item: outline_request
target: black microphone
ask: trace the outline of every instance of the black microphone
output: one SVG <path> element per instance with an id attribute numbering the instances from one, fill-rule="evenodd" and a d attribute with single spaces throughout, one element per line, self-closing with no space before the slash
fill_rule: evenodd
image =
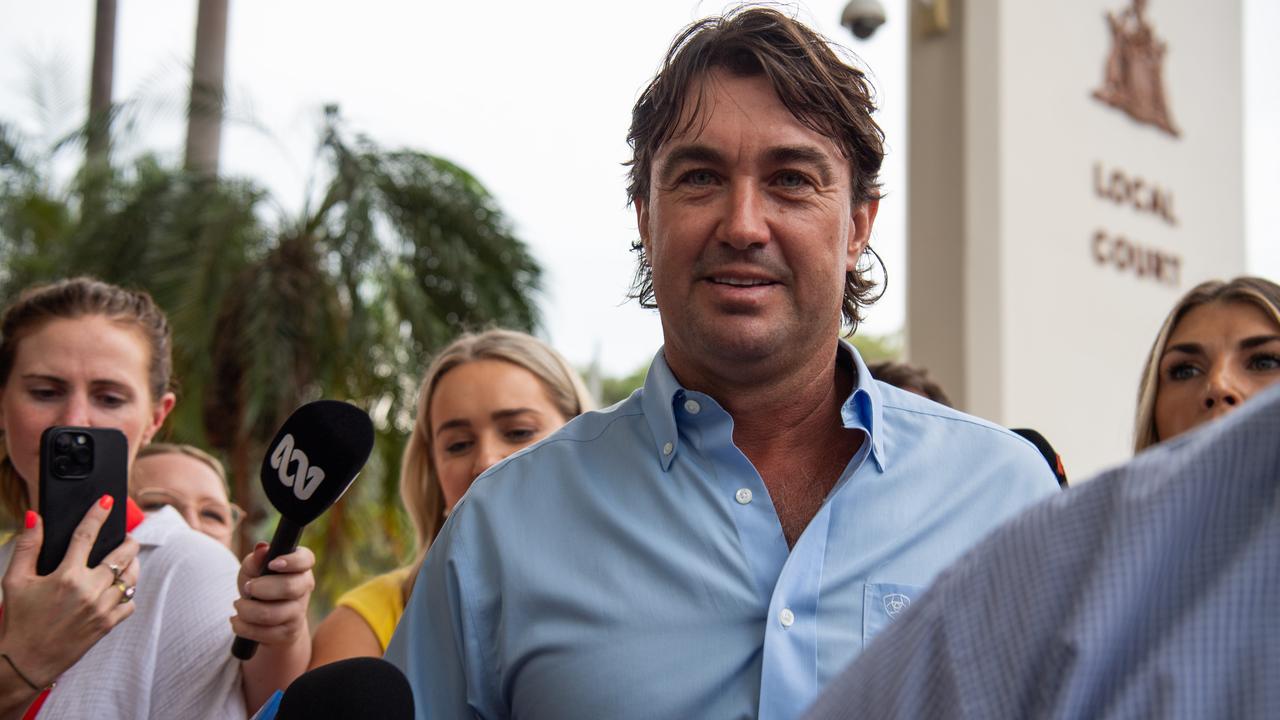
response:
<path id="1" fill-rule="evenodd" d="M 271 560 L 296 549 L 303 528 L 332 506 L 349 487 L 371 454 L 374 438 L 372 422 L 365 412 L 348 403 L 331 400 L 321 400 L 302 405 L 285 422 L 270 445 L 261 469 L 261 479 L 266 496 L 281 515 L 263 567 L 263 575 L 274 574 L 267 566 Z M 250 659 L 257 650 L 257 642 L 237 636 L 233 643 L 232 654 L 242 660 Z"/>
<path id="2" fill-rule="evenodd" d="M 1015 428 L 1011 431 L 1031 442 L 1045 459 L 1052 471 L 1060 487 L 1064 488 L 1068 487 L 1068 479 L 1060 456 L 1043 435 L 1033 429 L 1025 428 Z"/>
<path id="3" fill-rule="evenodd" d="M 341 718 L 351 720 L 411 720 L 414 716 L 414 704 L 411 687 L 405 677 L 397 667 L 380 658 L 358 657 L 339 661 L 318 667 L 299 676 L 284 692 L 273 720 L 324 720 L 330 718 Z"/>

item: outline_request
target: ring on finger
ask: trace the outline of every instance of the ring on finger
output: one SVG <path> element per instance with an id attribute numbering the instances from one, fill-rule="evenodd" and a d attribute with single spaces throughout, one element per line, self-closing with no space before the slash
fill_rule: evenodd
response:
<path id="1" fill-rule="evenodd" d="M 121 597 L 118 603 L 123 604 L 132 601 L 136 593 L 136 586 L 130 586 L 122 581 L 116 583 L 115 586 L 121 593 Z"/>
<path id="2" fill-rule="evenodd" d="M 110 563 L 107 567 L 113 573 L 112 584 L 119 583 L 125 569 L 126 568 L 114 563 Z"/>

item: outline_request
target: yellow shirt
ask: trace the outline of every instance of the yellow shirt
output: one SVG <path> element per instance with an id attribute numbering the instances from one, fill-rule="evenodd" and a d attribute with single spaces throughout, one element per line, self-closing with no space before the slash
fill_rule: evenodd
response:
<path id="1" fill-rule="evenodd" d="M 349 591 L 339 598 L 336 605 L 350 608 L 362 617 L 374 632 L 384 653 L 404 609 L 402 588 L 412 568 L 406 567 L 376 577 Z"/>

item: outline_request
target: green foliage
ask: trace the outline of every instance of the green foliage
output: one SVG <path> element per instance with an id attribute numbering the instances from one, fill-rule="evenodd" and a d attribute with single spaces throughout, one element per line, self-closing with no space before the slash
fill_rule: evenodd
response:
<path id="1" fill-rule="evenodd" d="M 886 335 L 873 335 L 858 333 L 849 339 L 867 364 L 872 363 L 899 360 L 902 355 L 902 338 L 900 334 Z"/>
<path id="2" fill-rule="evenodd" d="M 385 150 L 367 138 L 345 133 L 335 112 L 329 111 L 319 153 L 327 170 L 318 202 L 298 217 L 268 219 L 268 195 L 251 181 L 194 177 L 146 156 L 123 168 L 84 168 L 66 188 L 54 188 L 15 133 L 0 124 L 0 298 L 7 302 L 29 284 L 82 274 L 149 291 L 168 313 L 174 333 L 174 360 L 180 400 L 169 423 L 170 439 L 215 448 L 229 461 L 235 498 L 249 513 L 242 541 L 264 538 L 271 522 L 257 479 L 262 453 L 279 425 L 301 403 L 321 397 L 349 400 L 370 412 L 378 435 L 373 457 L 353 490 L 303 537 L 321 558 L 315 607 L 326 610 L 337 593 L 376 570 L 388 569 L 412 556 L 412 533 L 398 500 L 399 457 L 411 423 L 418 380 L 430 355 L 464 328 L 495 324 L 531 332 L 539 322 L 535 302 L 542 272 L 486 190 L 473 176 L 447 160 L 414 150 Z"/>
<path id="3" fill-rule="evenodd" d="M 627 398 L 635 390 L 643 386 L 648 371 L 649 365 L 645 364 L 627 376 L 619 378 L 602 378 L 600 396 L 599 400 L 601 407 L 607 407 Z"/>

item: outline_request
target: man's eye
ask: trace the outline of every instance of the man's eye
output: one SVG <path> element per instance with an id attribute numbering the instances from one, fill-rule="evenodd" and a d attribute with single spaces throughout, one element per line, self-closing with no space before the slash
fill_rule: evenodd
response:
<path id="1" fill-rule="evenodd" d="M 812 185 L 808 177 L 801 173 L 789 171 L 778 174 L 775 180 L 776 184 L 784 188 L 791 189 L 798 189 L 810 186 Z"/>
<path id="2" fill-rule="evenodd" d="M 714 184 L 716 180 L 715 175 L 709 171 L 705 170 L 695 170 L 685 173 L 681 178 L 681 183 L 698 187 L 708 186 Z"/>

